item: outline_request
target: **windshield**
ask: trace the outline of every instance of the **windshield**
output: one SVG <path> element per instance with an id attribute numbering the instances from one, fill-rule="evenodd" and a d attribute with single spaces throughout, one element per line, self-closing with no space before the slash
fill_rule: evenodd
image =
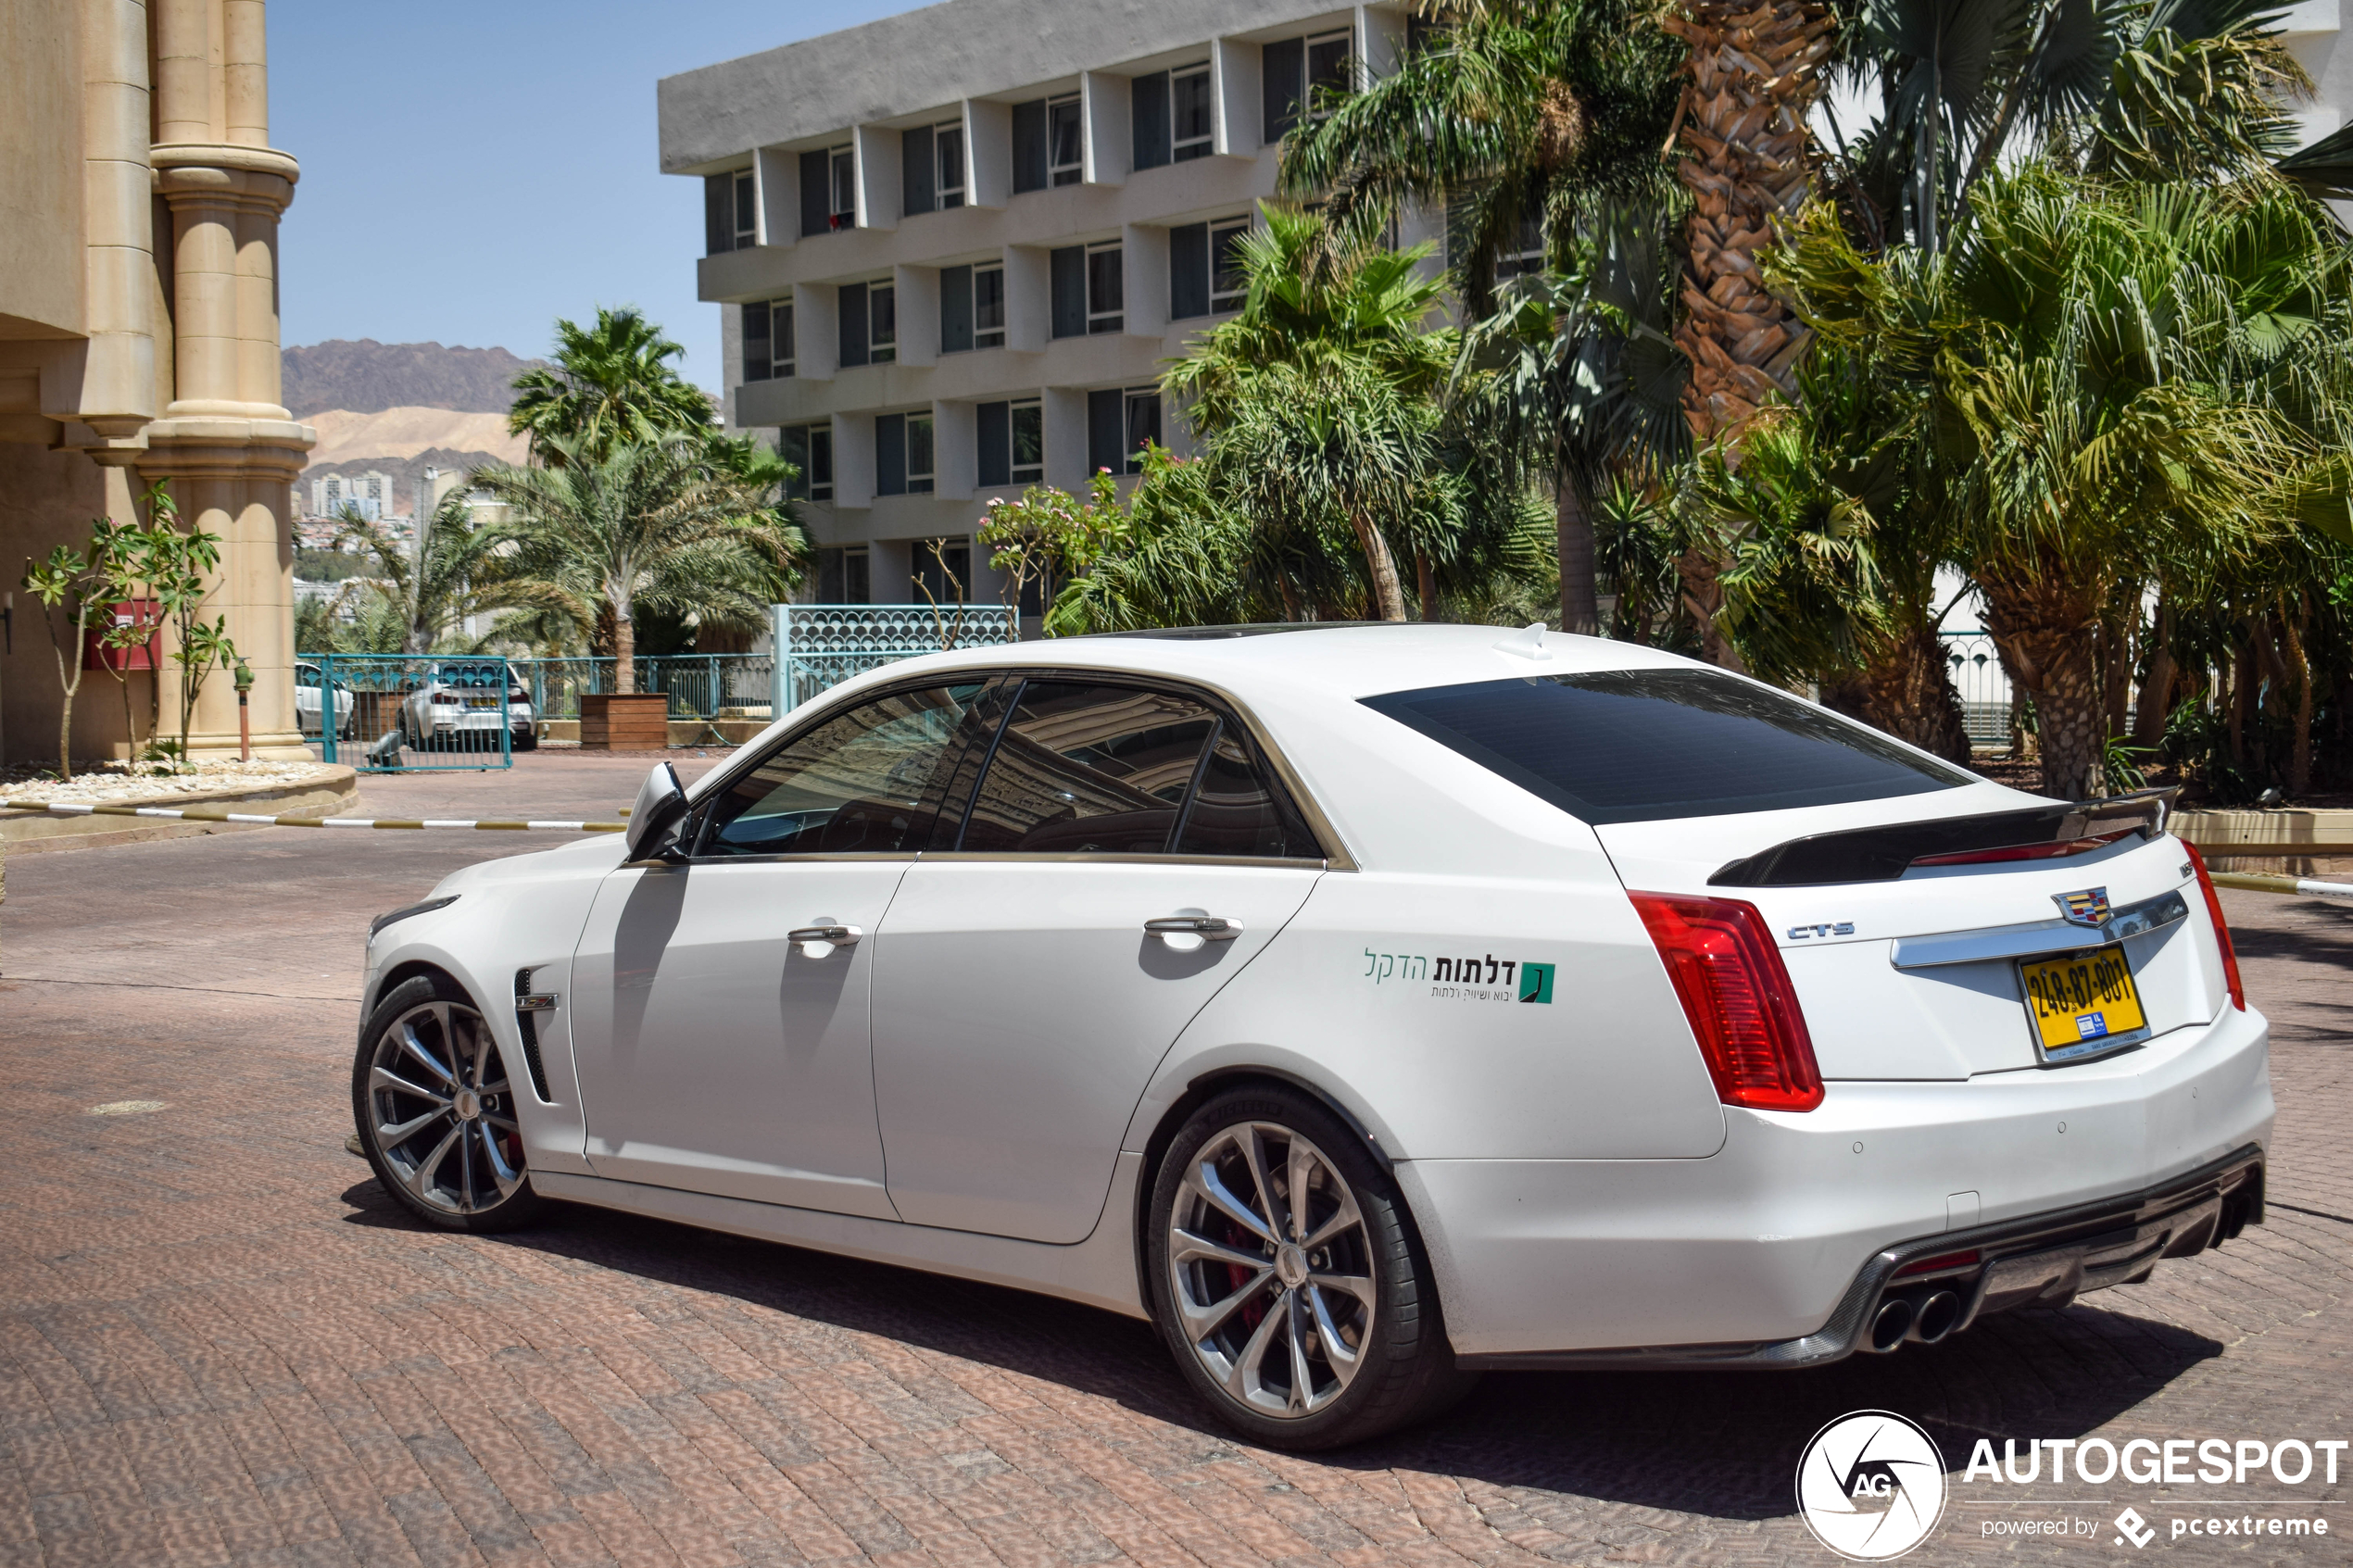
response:
<path id="1" fill-rule="evenodd" d="M 1390 693 L 1363 701 L 1590 823 L 1603 824 L 1768 810 L 1891 797 L 1949 788 L 1973 782 L 1974 776 L 1788 695 L 1716 670 L 1664 669 L 1499 680 Z"/>

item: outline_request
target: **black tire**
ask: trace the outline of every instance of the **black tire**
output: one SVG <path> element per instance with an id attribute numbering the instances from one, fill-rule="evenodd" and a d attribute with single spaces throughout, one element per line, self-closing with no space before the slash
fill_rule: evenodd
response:
<path id="1" fill-rule="evenodd" d="M 1247 1085 L 1215 1096 L 1197 1110 L 1176 1134 L 1160 1160 L 1145 1215 L 1146 1301 L 1183 1375 L 1221 1421 L 1268 1448 L 1309 1451 L 1359 1442 L 1438 1413 L 1468 1392 L 1478 1375 L 1458 1370 L 1444 1330 L 1433 1273 L 1401 1194 L 1351 1128 L 1304 1093 L 1276 1085 Z M 1223 1179 L 1230 1168 L 1245 1176 L 1255 1147 L 1276 1192 L 1240 1204 L 1262 1221 L 1274 1209 L 1277 1234 L 1290 1211 L 1290 1173 L 1307 1168 L 1305 1219 L 1290 1225 L 1332 1238 L 1314 1251 L 1270 1245 L 1255 1221 L 1247 1230 L 1231 1208 L 1212 1203 L 1189 1174 L 1203 1161 Z M 1181 1202 L 1188 1242 L 1182 1274 L 1171 1262 Z M 1344 1343 L 1356 1335 L 1353 1356 L 1329 1354 L 1322 1347 L 1327 1325 Z M 1208 1332 L 1197 1344 L 1177 1298 L 1180 1289 Z M 1289 1356 L 1290 1324 L 1302 1325 L 1301 1357 Z M 1292 1163 L 1292 1140 L 1305 1140 L 1307 1167 Z M 1308 1369 L 1303 1398 L 1290 1384 L 1299 1364 Z M 1370 1282 L 1343 1291 L 1321 1282 L 1343 1278 Z"/>
<path id="2" fill-rule="evenodd" d="M 360 1149 L 384 1188 L 417 1217 L 442 1229 L 482 1234 L 515 1229 L 543 1216 L 547 1203 L 532 1189 L 511 1103 L 524 1079 L 509 1073 L 495 1038 L 465 989 L 444 974 L 411 977 L 384 996 L 361 1029 L 352 1078 L 352 1105 Z M 381 1060 L 397 1066 L 398 1085 L 390 1085 L 375 1072 Z M 404 1026 L 426 1060 L 392 1035 Z M 493 1088 L 490 1095 L 472 1095 L 477 1086 Z"/>

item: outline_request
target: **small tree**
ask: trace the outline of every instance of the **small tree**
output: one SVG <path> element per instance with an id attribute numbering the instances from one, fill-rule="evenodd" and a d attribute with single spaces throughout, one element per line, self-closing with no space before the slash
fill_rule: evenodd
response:
<path id="1" fill-rule="evenodd" d="M 171 660 L 181 668 L 178 755 L 182 764 L 187 760 L 193 715 L 208 675 L 215 669 L 233 665 L 238 658 L 222 614 L 207 622 L 201 614 L 210 591 L 207 582 L 219 566 L 220 536 L 200 528 L 181 532 L 174 504 L 160 480 L 143 495 L 149 508 L 149 524 L 142 533 L 140 568 L 172 634 Z"/>
<path id="2" fill-rule="evenodd" d="M 41 603 L 56 657 L 62 691 L 58 751 L 60 777 L 70 780 L 70 734 L 72 706 L 84 671 L 84 654 L 90 618 L 99 601 L 98 549 L 94 542 L 82 554 L 66 545 L 58 544 L 45 560 L 28 559 L 21 584 Z"/>
<path id="3" fill-rule="evenodd" d="M 1124 536 L 1127 519 L 1117 503 L 1116 482 L 1107 468 L 1093 475 L 1085 502 L 1052 485 L 1031 485 L 1017 501 L 992 496 L 976 533 L 978 544 L 994 551 L 988 564 L 1003 575 L 1003 601 L 1018 623 L 1019 605 L 1031 584 L 1038 583 L 1042 594 L 1054 582 L 1065 583 L 1084 573 L 1105 550 Z"/>

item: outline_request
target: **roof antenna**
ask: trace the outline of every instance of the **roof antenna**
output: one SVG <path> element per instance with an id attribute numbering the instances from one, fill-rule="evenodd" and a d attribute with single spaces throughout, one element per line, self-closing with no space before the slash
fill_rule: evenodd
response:
<path id="1" fill-rule="evenodd" d="M 1543 621 L 1529 623 L 1524 630 L 1506 636 L 1492 646 L 1499 651 L 1535 661 L 1549 661 L 1551 655 L 1543 641 L 1548 628 Z"/>

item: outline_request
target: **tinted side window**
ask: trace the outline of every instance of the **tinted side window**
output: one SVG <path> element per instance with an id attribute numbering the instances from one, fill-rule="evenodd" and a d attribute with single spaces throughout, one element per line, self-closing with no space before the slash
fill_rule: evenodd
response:
<path id="1" fill-rule="evenodd" d="M 1227 857 L 1322 858 L 1323 851 L 1285 795 L 1231 723 L 1223 725 L 1201 772 L 1199 784 L 1179 835 L 1177 850 L 1181 854 Z"/>
<path id="2" fill-rule="evenodd" d="M 1972 775 L 1911 750 L 1887 736 L 1771 689 L 1722 672 L 1697 669 L 1655 669 L 1491 681 L 1388 694 L 1363 701 L 1590 823 L 1604 824 L 1847 803 L 1940 790 L 1972 782 Z"/>
<path id="3" fill-rule="evenodd" d="M 899 693 L 856 707 L 785 743 L 718 798 L 710 809 L 698 853 L 701 857 L 923 850 L 929 843 L 934 819 L 940 813 L 952 738 L 985 687 L 974 684 Z"/>
<path id="4" fill-rule="evenodd" d="M 1025 684 L 974 800 L 960 847 L 966 851 L 1053 853 L 1164 853 L 1216 720 L 1208 709 L 1189 697 L 1134 686 L 1034 681 Z"/>

